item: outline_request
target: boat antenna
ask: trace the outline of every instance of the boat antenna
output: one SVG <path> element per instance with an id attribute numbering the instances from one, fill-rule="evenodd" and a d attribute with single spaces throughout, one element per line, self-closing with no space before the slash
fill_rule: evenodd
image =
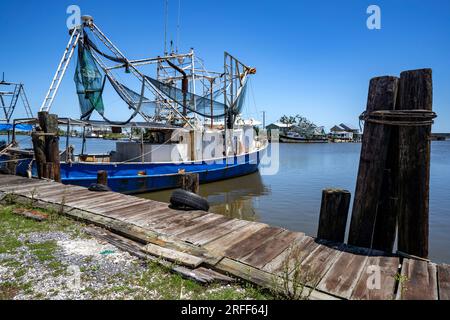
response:
<path id="1" fill-rule="evenodd" d="M 168 14 L 168 0 L 165 0 L 165 18 L 164 35 L 164 53 L 167 57 L 167 32 Z"/>
<path id="2" fill-rule="evenodd" d="M 178 3 L 178 11 L 177 26 L 176 43 L 176 53 L 178 53 L 179 38 L 180 30 L 180 18 L 181 4 L 181 0 L 179 0 Z"/>

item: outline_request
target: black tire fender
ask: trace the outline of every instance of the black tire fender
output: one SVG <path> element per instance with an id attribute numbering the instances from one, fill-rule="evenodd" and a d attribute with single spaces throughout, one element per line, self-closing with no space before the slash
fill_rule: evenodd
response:
<path id="1" fill-rule="evenodd" d="M 172 194 L 170 199 L 170 203 L 176 208 L 188 208 L 196 210 L 208 211 L 210 206 L 207 200 L 196 194 L 182 189 L 176 189 Z"/>
<path id="2" fill-rule="evenodd" d="M 88 189 L 89 191 L 104 192 L 111 191 L 111 189 L 107 186 L 95 183 L 93 185 L 92 183 Z"/>

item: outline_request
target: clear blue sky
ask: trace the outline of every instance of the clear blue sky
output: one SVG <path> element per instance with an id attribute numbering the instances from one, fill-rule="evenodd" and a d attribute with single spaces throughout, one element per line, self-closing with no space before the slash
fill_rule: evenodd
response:
<path id="1" fill-rule="evenodd" d="M 434 108 L 439 116 L 433 130 L 437 132 L 450 131 L 450 1 L 444 0 L 423 1 L 419 0 L 370 1 L 362 0 L 330 1 L 237 1 L 181 0 L 181 20 L 180 49 L 187 50 L 191 47 L 214 69 L 223 63 L 223 51 L 226 50 L 241 58 L 244 62 L 257 68 L 257 73 L 252 82 L 257 109 L 253 104 L 253 97 L 249 97 L 249 113 L 254 116 L 256 111 L 267 110 L 267 122 L 275 121 L 283 114 L 300 114 L 329 129 L 334 124 L 344 122 L 357 125 L 357 117 L 365 107 L 368 84 L 371 77 L 385 75 L 398 75 L 402 70 L 431 67 L 434 73 Z M 83 14 L 93 15 L 98 26 L 131 58 L 139 58 L 163 54 L 164 0 L 144 1 L 58 1 L 0 1 L 0 40 L 0 72 L 5 71 L 7 80 L 24 82 L 34 111 L 39 109 L 67 41 L 66 9 L 69 4 L 79 4 Z M 53 111 L 74 117 L 79 115 L 73 80 L 73 62 L 55 102 Z M 368 30 L 366 26 L 366 9 L 371 3 L 381 6 L 382 30 Z M 169 36 L 175 40 L 178 0 L 169 0 Z M 129 112 L 123 110 L 123 119 Z M 122 116 L 121 110 L 114 115 Z"/>

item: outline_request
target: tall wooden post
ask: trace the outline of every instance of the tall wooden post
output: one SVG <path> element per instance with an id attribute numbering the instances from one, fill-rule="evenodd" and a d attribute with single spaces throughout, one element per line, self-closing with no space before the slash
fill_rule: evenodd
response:
<path id="1" fill-rule="evenodd" d="M 45 177 L 44 174 L 44 167 L 46 166 L 45 143 L 45 139 L 43 135 L 40 133 L 44 133 L 43 132 L 39 126 L 31 135 L 32 139 L 34 154 L 36 165 L 38 177 L 40 179 Z"/>
<path id="2" fill-rule="evenodd" d="M 349 191 L 345 190 L 331 189 L 325 189 L 322 193 L 322 198 L 317 238 L 343 243 L 344 241 L 349 207 L 351 195 Z"/>
<path id="3" fill-rule="evenodd" d="M 392 253 L 396 237 L 398 213 L 398 159 L 399 155 L 398 126 L 391 126 L 390 131 L 390 139 L 388 147 L 388 153 L 383 174 L 383 181 L 377 210 L 377 214 L 373 236 L 372 248 Z"/>
<path id="4" fill-rule="evenodd" d="M 199 174 L 197 173 L 182 173 L 181 176 L 181 188 L 190 192 L 198 194 L 199 192 Z"/>
<path id="5" fill-rule="evenodd" d="M 429 189 L 430 167 L 430 148 L 431 124 L 416 126 L 403 126 L 399 128 L 399 209 L 398 232 L 398 250 L 411 255 L 428 258 L 429 226 Z M 401 73 L 397 106 L 398 110 L 432 110 L 432 69 L 420 69 Z"/>
<path id="6" fill-rule="evenodd" d="M 101 170 L 97 172 L 97 184 L 104 185 L 104 186 L 108 186 L 108 178 L 107 171 Z"/>
<path id="7" fill-rule="evenodd" d="M 45 134 L 45 147 L 46 163 L 52 163 L 52 170 L 48 169 L 48 165 L 44 166 L 46 173 L 51 171 L 54 180 L 59 182 L 61 181 L 60 172 L 60 163 L 59 146 L 58 123 L 58 116 L 53 114 L 48 114 L 48 112 L 38 112 L 38 117 L 40 126 Z M 53 178 L 46 175 L 46 178 Z"/>
<path id="8" fill-rule="evenodd" d="M 355 193 L 348 243 L 352 245 L 371 248 L 372 240 L 377 215 L 378 203 L 383 182 L 385 166 L 390 138 L 390 126 L 369 122 L 366 121 L 362 141 L 362 147 Z M 385 76 L 371 79 L 369 89 L 366 112 L 370 112 L 380 110 L 393 110 L 395 107 L 399 80 L 397 77 Z"/>

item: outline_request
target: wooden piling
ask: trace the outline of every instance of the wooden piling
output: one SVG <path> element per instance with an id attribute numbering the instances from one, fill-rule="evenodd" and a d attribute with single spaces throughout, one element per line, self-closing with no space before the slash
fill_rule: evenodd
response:
<path id="1" fill-rule="evenodd" d="M 54 167 L 55 169 L 54 163 L 50 162 L 46 162 L 44 166 L 44 177 L 51 180 L 54 180 L 55 176 Z"/>
<path id="2" fill-rule="evenodd" d="M 199 174 L 197 173 L 182 173 L 181 176 L 181 188 L 188 191 L 198 194 L 199 192 Z"/>
<path id="3" fill-rule="evenodd" d="M 398 213 L 398 161 L 399 155 L 398 126 L 391 126 L 390 131 L 390 139 L 388 147 L 388 152 L 385 166 L 383 174 L 383 179 L 378 206 L 373 236 L 372 245 L 373 249 L 381 250 L 387 252 L 392 252 L 394 247 L 396 237 Z"/>
<path id="4" fill-rule="evenodd" d="M 43 135 L 41 135 L 42 131 L 40 127 L 38 127 L 32 134 L 31 136 L 33 145 L 34 155 L 36 163 L 37 173 L 39 179 L 45 178 L 44 173 L 44 168 L 46 163 L 45 146 L 45 139 Z"/>
<path id="5" fill-rule="evenodd" d="M 17 155 L 13 154 L 12 154 L 8 157 L 8 161 L 6 164 L 6 169 L 9 174 L 16 175 L 17 167 L 17 162 L 13 160 L 17 159 Z"/>
<path id="6" fill-rule="evenodd" d="M 408 254 L 424 258 L 428 258 L 429 224 L 429 192 L 431 124 L 416 126 L 400 126 L 399 131 L 399 204 L 398 237 L 398 250 Z M 401 73 L 397 106 L 398 110 L 432 110 L 432 69 L 420 69 Z"/>
<path id="7" fill-rule="evenodd" d="M 108 186 L 108 180 L 107 171 L 101 170 L 97 172 L 97 184 L 104 185 L 104 186 Z"/>
<path id="8" fill-rule="evenodd" d="M 362 145 L 359 168 L 356 186 L 348 243 L 352 245 L 370 248 L 372 244 L 372 240 L 377 214 L 378 203 L 383 182 L 385 166 L 390 136 L 390 126 L 366 121 L 362 141 Z M 379 110 L 393 110 L 395 107 L 399 80 L 397 77 L 385 76 L 371 79 L 369 89 L 366 113 Z"/>
<path id="9" fill-rule="evenodd" d="M 45 147 L 46 163 L 52 163 L 53 180 L 59 182 L 61 181 L 60 172 L 60 162 L 59 147 L 58 124 L 58 116 L 53 114 L 48 114 L 48 112 L 38 112 L 38 116 L 39 124 L 45 134 Z"/>
<path id="10" fill-rule="evenodd" d="M 351 195 L 349 191 L 345 190 L 331 189 L 325 189 L 322 193 L 322 198 L 317 238 L 343 243 L 344 242 L 347 219 Z"/>

